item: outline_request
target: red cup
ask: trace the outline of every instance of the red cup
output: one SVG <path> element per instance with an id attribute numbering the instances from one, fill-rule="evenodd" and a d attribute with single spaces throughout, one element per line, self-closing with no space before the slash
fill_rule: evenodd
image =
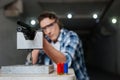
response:
<path id="1" fill-rule="evenodd" d="M 57 66 L 57 74 L 60 75 L 64 74 L 64 63 L 58 63 Z"/>
<path id="2" fill-rule="evenodd" d="M 61 73 L 61 63 L 58 63 L 57 66 L 57 74 L 60 75 Z"/>
<path id="3" fill-rule="evenodd" d="M 64 74 L 64 63 L 61 63 L 61 74 Z"/>

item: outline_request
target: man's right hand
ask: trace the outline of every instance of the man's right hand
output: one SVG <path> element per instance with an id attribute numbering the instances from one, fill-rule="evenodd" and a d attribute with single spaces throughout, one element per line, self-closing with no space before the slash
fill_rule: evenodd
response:
<path id="1" fill-rule="evenodd" d="M 38 59 L 39 54 L 39 50 L 33 50 L 32 53 L 32 64 L 36 64 Z"/>

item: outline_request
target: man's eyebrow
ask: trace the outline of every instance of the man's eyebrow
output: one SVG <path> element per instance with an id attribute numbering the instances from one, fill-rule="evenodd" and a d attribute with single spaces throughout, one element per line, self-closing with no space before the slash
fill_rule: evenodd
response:
<path id="1" fill-rule="evenodd" d="M 55 19 L 55 21 L 43 27 L 47 27 L 52 25 L 57 22 L 56 21 Z"/>

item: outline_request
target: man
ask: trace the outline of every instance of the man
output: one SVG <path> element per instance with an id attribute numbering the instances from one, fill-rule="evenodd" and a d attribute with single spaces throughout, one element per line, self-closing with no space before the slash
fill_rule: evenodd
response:
<path id="1" fill-rule="evenodd" d="M 46 65 L 48 65 L 52 63 L 53 64 L 56 66 L 57 63 L 66 63 L 64 62 L 68 63 L 68 66 L 73 68 L 74 69 L 77 80 L 89 80 L 88 76 L 87 75 L 86 67 L 85 65 L 83 52 L 82 48 L 82 44 L 78 36 L 75 32 L 66 30 L 67 29 L 62 28 L 60 22 L 58 18 L 55 14 L 55 13 L 50 12 L 46 12 L 42 14 L 38 17 L 39 24 L 43 32 L 45 37 L 43 39 L 43 51 L 39 50 L 33 50 L 32 53 L 32 64 L 42 63 Z"/>

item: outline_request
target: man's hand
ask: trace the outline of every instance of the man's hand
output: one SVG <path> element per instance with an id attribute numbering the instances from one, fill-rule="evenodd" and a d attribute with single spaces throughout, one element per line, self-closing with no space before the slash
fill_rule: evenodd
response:
<path id="1" fill-rule="evenodd" d="M 66 59 L 65 55 L 56 49 L 44 38 L 43 39 L 43 49 L 47 56 L 48 55 L 49 56 L 51 60 L 55 62 L 56 64 L 61 62 L 65 62 L 66 60 Z"/>
<path id="2" fill-rule="evenodd" d="M 36 64 L 38 59 L 39 54 L 39 50 L 33 50 L 32 53 L 32 64 Z"/>

